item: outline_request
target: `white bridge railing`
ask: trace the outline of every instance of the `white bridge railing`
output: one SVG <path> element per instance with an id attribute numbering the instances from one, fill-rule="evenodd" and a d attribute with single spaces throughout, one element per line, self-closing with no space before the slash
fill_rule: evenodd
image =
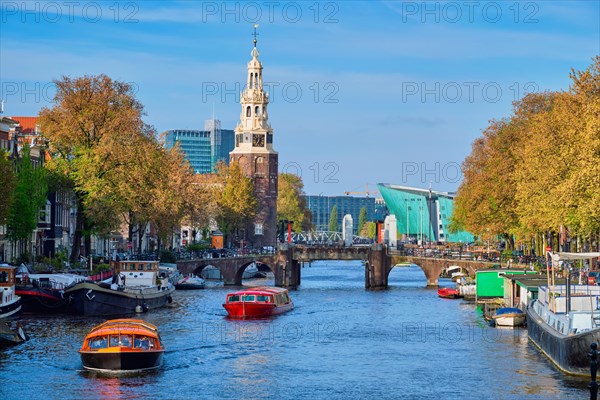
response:
<path id="1" fill-rule="evenodd" d="M 312 245 L 336 245 L 344 241 L 341 232 L 321 231 L 309 231 L 307 232 L 292 232 L 292 239 L 291 237 L 292 243 Z M 353 245 L 365 244 L 369 244 L 373 243 L 373 239 L 353 235 Z"/>

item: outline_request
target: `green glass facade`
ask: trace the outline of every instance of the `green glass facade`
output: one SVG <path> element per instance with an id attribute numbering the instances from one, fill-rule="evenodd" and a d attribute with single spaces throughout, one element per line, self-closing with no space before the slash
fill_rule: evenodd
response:
<path id="1" fill-rule="evenodd" d="M 396 215 L 398 234 L 421 240 L 433 242 L 459 242 L 468 243 L 473 242 L 474 238 L 472 234 L 464 231 L 454 233 L 450 233 L 448 228 L 453 206 L 453 195 L 449 193 L 387 184 L 379 184 L 378 188 L 391 214 Z"/>

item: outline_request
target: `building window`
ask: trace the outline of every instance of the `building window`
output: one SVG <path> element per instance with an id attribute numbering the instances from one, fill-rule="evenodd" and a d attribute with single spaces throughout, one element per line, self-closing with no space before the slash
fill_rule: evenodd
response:
<path id="1" fill-rule="evenodd" d="M 257 223 L 255 223 L 255 230 L 254 234 L 257 235 L 263 235 L 263 224 Z"/>
<path id="2" fill-rule="evenodd" d="M 246 110 L 246 117 L 250 117 L 251 115 L 251 108 L 249 105 Z"/>
<path id="3" fill-rule="evenodd" d="M 255 108 L 255 114 L 256 116 L 260 116 L 260 108 L 261 107 L 257 106 Z"/>

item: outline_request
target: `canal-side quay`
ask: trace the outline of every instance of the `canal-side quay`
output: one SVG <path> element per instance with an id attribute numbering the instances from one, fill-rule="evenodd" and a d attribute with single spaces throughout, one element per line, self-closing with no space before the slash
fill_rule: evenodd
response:
<path id="1" fill-rule="evenodd" d="M 0 395 L 3 399 L 38 398 L 205 398 L 322 398 L 325 394 L 329 398 L 469 398 L 530 399 L 547 398 L 578 399 L 589 398 L 588 379 L 572 378 L 558 371 L 528 339 L 526 329 L 499 329 L 488 326 L 473 302 L 439 299 L 435 290 L 428 287 L 424 273 L 416 266 L 394 268 L 390 273 L 388 290 L 372 291 L 364 289 L 364 267 L 360 261 L 318 261 L 302 268 L 302 284 L 290 293 L 296 306 L 294 310 L 275 319 L 239 321 L 228 320 L 221 305 L 230 289 L 217 282 L 207 282 L 207 289 L 191 292 L 175 292 L 172 305 L 138 315 L 159 327 L 166 350 L 164 367 L 155 372 L 121 376 L 97 374 L 83 371 L 77 352 L 87 331 L 103 318 L 56 315 L 23 314 L 19 317 L 30 335 L 30 341 L 1 352 L 0 374 L 3 378 Z M 244 281 L 245 286 L 272 284 L 273 279 Z M 36 377 L 23 384 L 23 377 L 33 371 Z M 440 285 L 452 286 L 450 279 L 440 278 Z"/>

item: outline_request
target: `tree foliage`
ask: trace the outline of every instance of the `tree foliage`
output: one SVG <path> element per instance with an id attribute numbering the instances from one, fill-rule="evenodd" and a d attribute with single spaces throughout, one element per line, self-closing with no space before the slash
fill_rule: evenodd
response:
<path id="1" fill-rule="evenodd" d="M 16 182 L 12 197 L 11 206 L 8 213 L 7 228 L 7 237 L 11 240 L 17 241 L 27 239 L 36 228 L 40 214 L 41 209 L 45 206 L 47 199 L 47 187 L 46 172 L 44 168 L 40 166 L 35 166 L 32 164 L 29 145 L 25 145 L 22 150 L 22 154 L 16 163 Z"/>
<path id="2" fill-rule="evenodd" d="M 358 221 L 357 232 L 361 232 L 364 225 L 367 221 L 367 208 L 363 206 L 360 210 L 359 215 Z"/>
<path id="3" fill-rule="evenodd" d="M 293 229 L 296 232 L 306 231 L 310 230 L 312 217 L 310 211 L 307 207 L 303 191 L 303 183 L 301 178 L 296 175 L 288 173 L 283 173 L 279 175 L 278 184 L 277 213 L 277 220 L 283 220 L 294 221 Z"/>
<path id="4" fill-rule="evenodd" d="M 328 227 L 328 230 L 332 232 L 337 232 L 339 228 L 338 219 L 338 208 L 335 204 L 332 208 L 330 215 Z"/>
<path id="5" fill-rule="evenodd" d="M 514 104 L 512 116 L 500 121 L 491 121 L 481 137 L 474 142 L 471 154 L 463 162 L 464 179 L 458 190 L 452 220 L 452 229 L 464 228 L 475 234 L 501 235 L 523 239 L 566 231 L 572 236 L 587 238 L 600 230 L 600 122 L 600 57 L 595 57 L 592 65 L 584 71 L 571 71 L 572 84 L 568 91 L 537 93 L 530 94 Z"/>
<path id="6" fill-rule="evenodd" d="M 186 203 L 183 195 L 191 180 L 191 170 L 178 150 L 167 151 L 157 138 L 153 128 L 142 121 L 143 107 L 135 97 L 132 87 L 126 83 L 115 81 L 104 75 L 73 78 L 65 77 L 55 82 L 57 90 L 52 109 L 45 108 L 41 111 L 39 120 L 42 131 L 49 141 L 52 160 L 48 165 L 54 173 L 61 174 L 72 185 L 78 206 L 77 221 L 74 243 L 79 243 L 81 236 L 85 237 L 86 252 L 89 252 L 89 237 L 91 233 L 106 234 L 117 229 L 123 221 L 129 225 L 129 240 L 137 233 L 139 245 L 148 224 L 153 223 L 159 238 L 165 240 L 183 216 Z M 73 246 L 72 259 L 76 258 L 80 246 Z"/>
<path id="7" fill-rule="evenodd" d="M 239 164 L 233 161 L 228 168 L 224 163 L 220 163 L 217 167 L 217 175 L 222 187 L 218 192 L 217 201 L 217 213 L 216 217 L 217 225 L 224 235 L 229 235 L 244 227 L 256 216 L 257 208 L 257 203 L 254 193 L 254 186 L 251 179 L 245 176 Z"/>
<path id="8" fill-rule="evenodd" d="M 0 225 L 5 225 L 13 199 L 13 193 L 16 183 L 16 177 L 13 163 L 8 159 L 8 155 L 5 150 L 0 150 L 0 196 L 4 199 L 0 204 Z"/>
<path id="9" fill-rule="evenodd" d="M 360 232 L 359 236 L 374 239 L 376 238 L 376 223 L 371 221 L 367 221 L 363 226 Z"/>

